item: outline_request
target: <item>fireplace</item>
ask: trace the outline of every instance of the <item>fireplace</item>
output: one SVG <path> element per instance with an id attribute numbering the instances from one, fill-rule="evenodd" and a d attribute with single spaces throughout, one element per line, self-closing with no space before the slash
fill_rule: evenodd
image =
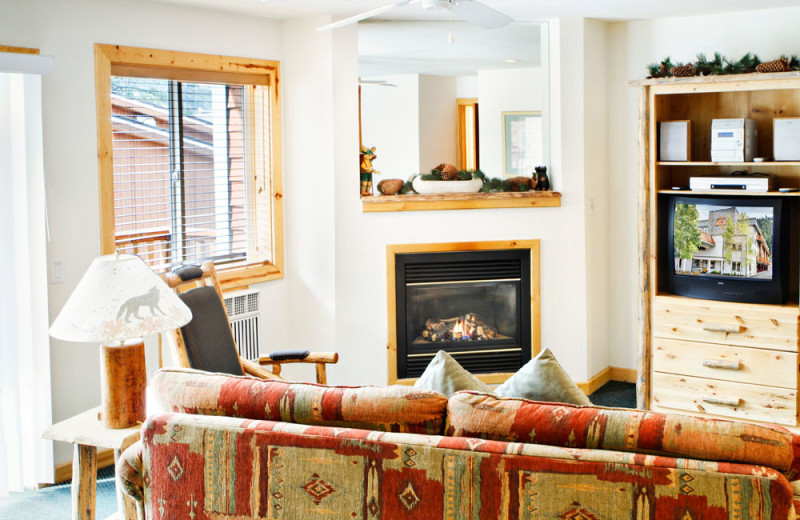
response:
<path id="1" fill-rule="evenodd" d="M 390 289 L 390 322 L 390 335 L 390 350 L 394 350 L 394 374 L 390 358 L 390 381 L 418 378 L 439 349 L 446 351 L 473 374 L 508 374 L 514 372 L 532 358 L 532 334 L 536 334 L 535 349 L 538 353 L 538 241 L 530 241 L 536 244 L 534 259 L 530 247 L 513 247 L 490 249 L 495 242 L 484 243 L 472 249 L 419 251 L 419 245 L 409 252 L 390 251 L 393 261 L 393 285 Z M 536 301 L 536 312 L 532 313 L 531 301 Z"/>

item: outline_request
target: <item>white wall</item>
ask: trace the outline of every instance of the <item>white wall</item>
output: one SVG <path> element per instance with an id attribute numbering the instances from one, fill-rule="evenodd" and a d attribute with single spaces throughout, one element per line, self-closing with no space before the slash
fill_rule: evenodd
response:
<path id="1" fill-rule="evenodd" d="M 385 80 L 397 86 L 361 85 L 361 98 L 362 141 L 364 146 L 375 147 L 377 156 L 372 165 L 381 173 L 373 178 L 375 186 L 382 179 L 397 178 L 405 180 L 415 173 L 427 173 L 439 163 L 457 163 L 456 140 L 456 77 L 404 74 L 365 78 Z"/>
<path id="2" fill-rule="evenodd" d="M 374 79 L 384 80 L 397 86 L 361 85 L 361 96 L 362 144 L 367 147 L 376 147 L 377 157 L 372 164 L 381 174 L 374 176 L 374 187 L 381 179 L 398 178 L 405 180 L 414 173 L 419 173 L 419 128 L 420 124 L 419 99 L 419 77 L 415 73 L 398 75 L 382 76 Z"/>
<path id="3" fill-rule="evenodd" d="M 798 51 L 797 27 L 800 20 L 800 7 L 757 11 L 609 24 L 606 58 L 607 76 L 608 128 L 598 127 L 598 132 L 608 131 L 608 176 L 609 240 L 613 256 L 609 273 L 609 353 L 611 366 L 634 368 L 636 363 L 637 277 L 637 221 L 638 215 L 637 130 L 638 110 L 636 89 L 627 85 L 627 80 L 647 77 L 647 63 L 657 62 L 669 55 L 674 62 L 693 61 L 697 53 L 702 52 L 711 57 L 716 50 L 731 58 L 738 59 L 747 52 L 755 52 L 765 61 Z"/>
<path id="4" fill-rule="evenodd" d="M 543 83 L 546 77 L 540 68 L 493 70 L 479 71 L 478 76 L 480 155 L 480 168 L 488 177 L 503 177 L 504 173 L 502 112 L 515 111 L 543 111 Z"/>
<path id="5" fill-rule="evenodd" d="M 394 244 L 539 238 L 541 242 L 541 264 L 542 344 L 552 350 L 573 378 L 584 381 L 591 376 L 586 358 L 587 349 L 595 348 L 587 332 L 587 313 L 592 312 L 586 298 L 586 268 L 584 183 L 583 174 L 583 45 L 570 45 L 584 30 L 582 21 L 575 21 L 553 32 L 553 48 L 563 61 L 552 81 L 558 95 L 553 117 L 562 119 L 555 127 L 558 137 L 553 172 L 555 186 L 563 193 L 562 207 L 546 209 L 508 209 L 379 213 L 362 213 L 357 191 L 349 188 L 357 177 L 357 168 L 347 165 L 336 169 L 336 327 L 336 347 L 343 361 L 331 370 L 331 382 L 385 384 L 387 375 L 386 347 L 387 343 L 386 244 Z M 345 114 L 335 122 L 338 133 L 343 136 L 355 131 L 356 125 L 351 116 Z M 355 82 L 356 71 L 349 72 Z"/>
<path id="6" fill-rule="evenodd" d="M 457 165 L 457 129 L 456 78 L 447 76 L 419 75 L 419 171 L 425 173 L 442 163 Z"/>
<path id="7" fill-rule="evenodd" d="M 283 94 L 284 98 L 283 131 L 286 138 L 284 144 L 284 196 L 285 203 L 286 281 L 290 289 L 288 293 L 289 316 L 288 339 L 283 343 L 268 342 L 263 348 L 267 351 L 286 348 L 307 348 L 319 351 L 333 351 L 334 339 L 335 295 L 336 289 L 332 259 L 335 235 L 333 216 L 334 208 L 334 177 L 333 173 L 334 131 L 332 86 L 333 68 L 331 47 L 333 31 L 316 32 L 316 28 L 331 22 L 330 18 L 308 18 L 286 21 L 284 27 Z M 270 283 L 262 285 L 262 294 L 269 295 L 275 291 Z M 357 144 L 352 159 L 354 166 L 358 166 Z M 351 185 L 355 191 L 358 182 L 354 179 Z"/>
<path id="8" fill-rule="evenodd" d="M 460 76 L 456 78 L 456 94 L 458 98 L 478 98 L 478 79 L 476 74 L 472 76 Z"/>
<path id="9" fill-rule="evenodd" d="M 94 257 L 100 254 L 96 127 L 94 89 L 94 42 L 282 60 L 281 24 L 266 20 L 192 8 L 181 8 L 169 4 L 122 0 L 111 2 L 100 0 L 28 0 L 3 7 L 0 26 L 3 44 L 39 48 L 41 53 L 55 56 L 55 73 L 43 79 L 44 160 L 51 239 L 48 249 L 48 260 L 63 259 L 65 283 L 49 285 L 49 314 L 55 317 Z M 99 355 L 96 346 L 51 340 L 53 419 L 58 421 L 100 404 Z M 55 453 L 56 463 L 71 460 L 71 447 L 58 442 Z M 273 284 L 274 290 L 265 302 L 270 305 L 286 296 L 278 294 L 282 281 Z M 148 350 L 149 366 L 157 358 L 151 344 Z"/>
<path id="10" fill-rule="evenodd" d="M 607 126 L 607 100 L 605 61 L 606 53 L 606 23 L 587 19 L 584 23 L 584 73 L 583 82 L 584 100 L 584 125 L 585 161 L 583 171 L 586 190 L 585 199 L 587 292 L 587 324 L 593 347 L 587 351 L 589 374 L 594 375 L 609 366 L 608 329 L 608 310 L 613 300 L 607 301 L 609 290 L 608 280 L 609 256 L 615 253 L 616 240 L 609 236 L 608 215 L 609 170 L 608 163 L 608 134 L 604 130 Z"/>

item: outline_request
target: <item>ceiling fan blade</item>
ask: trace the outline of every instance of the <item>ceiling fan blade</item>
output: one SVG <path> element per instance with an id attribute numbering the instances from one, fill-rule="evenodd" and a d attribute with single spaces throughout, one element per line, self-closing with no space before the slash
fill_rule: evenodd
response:
<path id="1" fill-rule="evenodd" d="M 513 21 L 512 18 L 476 0 L 462 0 L 453 4 L 453 12 L 455 16 L 485 29 L 491 29 L 507 25 Z"/>
<path id="2" fill-rule="evenodd" d="M 418 2 L 418 0 L 401 0 L 392 4 L 361 13 L 327 25 L 318 28 L 317 31 L 331 30 L 358 22 L 378 15 L 389 10 Z"/>

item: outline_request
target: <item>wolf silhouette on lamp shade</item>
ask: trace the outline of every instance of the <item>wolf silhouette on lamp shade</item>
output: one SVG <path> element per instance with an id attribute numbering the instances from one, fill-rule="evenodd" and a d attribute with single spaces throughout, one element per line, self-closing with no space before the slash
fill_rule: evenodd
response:
<path id="1" fill-rule="evenodd" d="M 162 309 L 158 306 L 159 296 L 158 288 L 154 285 L 147 293 L 130 298 L 121 305 L 116 317 L 118 319 L 123 318 L 126 323 L 130 321 L 131 316 L 137 319 L 142 319 L 139 315 L 139 309 L 142 307 L 148 307 L 152 316 L 156 316 L 156 310 L 162 315 L 166 315 Z"/>

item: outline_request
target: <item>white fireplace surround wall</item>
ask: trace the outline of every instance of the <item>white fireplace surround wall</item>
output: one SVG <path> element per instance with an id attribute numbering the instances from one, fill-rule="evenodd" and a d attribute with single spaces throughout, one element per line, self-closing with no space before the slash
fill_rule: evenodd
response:
<path id="1" fill-rule="evenodd" d="M 588 197 L 604 200 L 592 190 L 602 190 L 606 164 L 596 139 L 587 144 L 583 128 L 603 126 L 605 86 L 601 70 L 590 84 L 584 85 L 584 72 L 592 59 L 603 64 L 604 24 L 581 20 L 563 20 L 554 24 L 550 46 L 557 58 L 551 66 L 553 158 L 551 169 L 555 189 L 563 193 L 561 208 L 540 208 L 375 213 L 361 213 L 352 151 L 358 148 L 357 92 L 352 86 L 357 78 L 356 33 L 344 29 L 323 34 L 313 33 L 317 20 L 288 21 L 284 35 L 285 161 L 287 276 L 280 284 L 266 284 L 263 291 L 268 299 L 283 291 L 290 304 L 286 323 L 278 316 L 268 319 L 266 344 L 339 351 L 340 363 L 330 368 L 329 381 L 338 384 L 387 384 L 386 245 L 393 244 L 539 239 L 541 244 L 542 347 L 550 348 L 574 380 L 584 382 L 608 366 L 607 321 L 607 248 L 601 241 L 606 235 L 606 210 L 599 202 L 588 214 Z M 327 145 L 313 151 L 315 168 L 308 169 L 309 151 L 305 140 L 293 141 L 288 137 L 303 133 L 330 132 L 334 139 Z M 313 374 L 294 367 L 291 377 L 313 378 Z M 322 317 L 316 327 L 308 327 L 309 316 Z M 321 99 L 331 100 L 331 107 L 320 112 Z M 311 179 L 321 179 L 323 185 L 309 190 Z M 331 79 L 325 71 L 334 68 L 338 71 Z M 380 170 L 380 149 L 375 167 Z"/>

